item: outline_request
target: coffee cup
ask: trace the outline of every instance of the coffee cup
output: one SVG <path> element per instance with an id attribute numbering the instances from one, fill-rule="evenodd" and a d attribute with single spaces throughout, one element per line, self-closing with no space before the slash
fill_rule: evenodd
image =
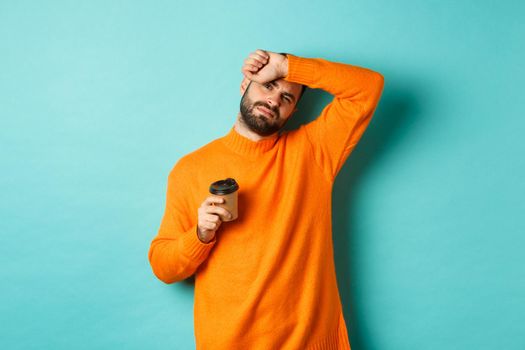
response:
<path id="1" fill-rule="evenodd" d="M 237 182 L 232 178 L 226 178 L 226 179 L 217 181 L 212 183 L 209 188 L 209 192 L 214 195 L 219 197 L 224 198 L 224 203 L 215 204 L 226 209 L 232 214 L 232 218 L 223 220 L 221 221 L 232 221 L 238 218 L 238 192 L 239 186 Z"/>

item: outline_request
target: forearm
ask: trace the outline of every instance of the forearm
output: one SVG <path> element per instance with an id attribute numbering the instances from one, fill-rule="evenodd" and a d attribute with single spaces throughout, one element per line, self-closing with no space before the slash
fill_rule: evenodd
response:
<path id="1" fill-rule="evenodd" d="M 216 240 L 206 243 L 198 237 L 196 218 L 190 214 L 194 211 L 187 206 L 187 199 L 190 195 L 188 186 L 180 186 L 180 184 L 189 184 L 189 178 L 186 167 L 178 162 L 168 177 L 166 204 L 164 214 L 157 235 L 152 241 L 149 249 L 148 256 L 153 272 L 158 278 L 166 283 L 173 283 L 187 278 L 193 274 L 199 266 L 208 256 Z"/>
<path id="2" fill-rule="evenodd" d="M 300 57 L 290 54 L 286 54 L 286 58 L 281 62 L 281 72 L 285 80 L 305 85 L 311 88 L 319 88 L 328 92 L 336 97 L 358 105 L 361 110 L 366 113 L 374 109 L 378 102 L 383 88 L 384 82 L 383 76 L 379 73 L 369 69 L 342 63 L 334 62 L 319 58 L 310 58 Z"/>
<path id="3" fill-rule="evenodd" d="M 314 154 L 314 158 L 329 180 L 333 181 L 344 163 L 362 136 L 370 121 L 381 96 L 384 80 L 382 75 L 369 69 L 342 63 L 333 62 L 318 58 L 305 58 L 287 54 L 287 59 L 282 66 L 282 71 L 286 73 L 285 80 L 305 85 L 311 88 L 321 88 L 334 96 L 333 100 L 325 106 L 319 116 L 314 120 L 301 127 L 305 134 Z"/>
<path id="4" fill-rule="evenodd" d="M 161 280 L 166 283 L 174 283 L 185 279 L 192 275 L 203 261 L 207 258 L 216 240 L 214 239 L 208 243 L 202 242 L 198 237 L 196 225 L 185 232 L 172 233 L 168 235 L 162 232 L 152 241 L 148 254 L 150 264 L 155 275 Z"/>

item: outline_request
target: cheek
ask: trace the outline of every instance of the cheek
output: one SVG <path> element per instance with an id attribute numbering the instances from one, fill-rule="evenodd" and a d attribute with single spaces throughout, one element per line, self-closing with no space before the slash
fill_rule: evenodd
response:
<path id="1" fill-rule="evenodd" d="M 252 100 L 262 100 L 264 98 L 264 94 L 263 94 L 259 91 L 256 90 L 258 89 L 253 89 L 253 91 L 250 91 L 250 96 Z"/>
<path id="2" fill-rule="evenodd" d="M 281 115 L 284 117 L 285 115 L 286 117 L 289 116 L 292 112 L 293 110 L 293 106 L 284 106 L 281 111 Z"/>

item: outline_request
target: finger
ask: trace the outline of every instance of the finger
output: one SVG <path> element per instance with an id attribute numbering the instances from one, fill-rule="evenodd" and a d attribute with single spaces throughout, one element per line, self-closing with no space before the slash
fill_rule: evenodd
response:
<path id="1" fill-rule="evenodd" d="M 255 61 L 259 62 L 264 65 L 268 63 L 268 59 L 260 55 L 256 54 L 253 55 L 249 58 Z"/>
<path id="2" fill-rule="evenodd" d="M 248 70 L 246 69 L 242 69 L 241 71 L 243 75 L 244 75 L 246 79 L 250 80 L 254 80 L 252 79 L 254 75 L 254 74 Z"/>
<path id="3" fill-rule="evenodd" d="M 218 228 L 218 224 L 214 223 L 206 222 L 202 225 L 206 230 L 210 230 L 213 231 L 217 229 Z"/>
<path id="4" fill-rule="evenodd" d="M 224 198 L 216 196 L 210 196 L 205 199 L 204 204 L 207 206 L 217 203 L 222 203 L 224 202 Z"/>
<path id="5" fill-rule="evenodd" d="M 212 207 L 209 207 L 209 209 L 207 212 L 207 213 L 212 214 L 217 214 L 222 221 L 223 217 L 225 219 L 229 219 L 232 217 L 230 212 L 226 209 L 222 207 L 216 206 Z"/>
<path id="6" fill-rule="evenodd" d="M 205 220 L 204 223 L 205 225 L 209 225 L 214 228 L 212 229 L 216 229 L 221 225 L 222 221 L 221 220 L 213 221 L 209 221 Z"/>
<path id="7" fill-rule="evenodd" d="M 221 220 L 219 216 L 211 213 L 209 213 L 205 215 L 204 214 L 203 219 L 204 221 L 213 223 L 217 223 Z"/>
<path id="8" fill-rule="evenodd" d="M 259 68 L 250 66 L 246 66 L 242 68 L 241 72 L 245 73 L 256 74 L 259 70 Z"/>
<path id="9" fill-rule="evenodd" d="M 252 72 L 257 72 L 260 68 L 260 67 L 250 64 L 245 64 L 243 68 L 244 69 L 248 70 Z"/>
<path id="10" fill-rule="evenodd" d="M 246 77 L 245 78 L 251 81 L 253 80 L 254 74 L 253 75 L 250 71 L 246 70 L 242 70 L 242 74 Z"/>
<path id="11" fill-rule="evenodd" d="M 244 88 L 246 88 L 248 85 L 250 81 L 245 77 L 243 77 L 243 79 L 241 83 L 241 86 Z"/>
<path id="12" fill-rule="evenodd" d="M 244 76 L 242 81 L 241 83 L 240 92 L 242 96 L 244 92 L 248 88 L 249 84 L 250 81 Z"/>
<path id="13" fill-rule="evenodd" d="M 264 66 L 265 63 L 263 59 L 262 60 L 259 56 L 253 55 L 255 56 L 251 56 L 244 60 L 244 64 L 252 64 L 255 66 L 260 66 L 260 67 Z"/>
<path id="14" fill-rule="evenodd" d="M 218 206 L 208 206 L 205 211 L 206 215 L 203 217 L 205 217 L 212 221 L 215 221 L 216 218 L 219 218 L 219 212 L 222 208 Z"/>
<path id="15" fill-rule="evenodd" d="M 250 64 L 256 66 L 260 68 L 265 64 L 261 58 L 257 56 L 249 58 L 245 61 L 245 64 Z"/>
<path id="16" fill-rule="evenodd" d="M 258 49 L 254 52 L 258 55 L 264 60 L 268 60 L 269 59 L 269 55 L 266 51 L 259 49 Z"/>

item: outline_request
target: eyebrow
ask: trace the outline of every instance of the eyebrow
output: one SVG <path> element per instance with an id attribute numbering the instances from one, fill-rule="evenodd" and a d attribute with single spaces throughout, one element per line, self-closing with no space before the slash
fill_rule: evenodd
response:
<path id="1" fill-rule="evenodd" d="M 282 94 L 289 97 L 295 102 L 295 98 L 293 94 L 289 93 L 290 92 L 283 91 Z M 279 84 L 274 80 L 272 81 L 268 82 L 274 86 L 278 86 Z"/>

